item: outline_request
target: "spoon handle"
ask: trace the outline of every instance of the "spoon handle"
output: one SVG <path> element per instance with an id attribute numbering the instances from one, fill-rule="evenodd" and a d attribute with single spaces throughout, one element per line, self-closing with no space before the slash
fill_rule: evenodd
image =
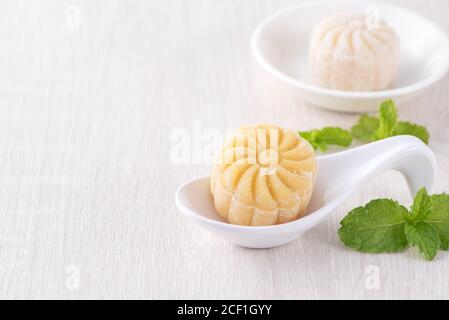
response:
<path id="1" fill-rule="evenodd" d="M 371 179 L 383 172 L 390 170 L 398 170 L 405 176 L 410 192 L 413 197 L 420 188 L 425 187 L 430 193 L 436 173 L 436 161 L 433 152 L 419 139 L 415 137 L 405 135 L 385 139 L 342 152 L 324 156 L 319 158 L 319 171 L 317 185 L 324 188 L 316 188 L 321 192 L 325 192 L 322 198 L 330 199 L 341 194 L 343 190 L 347 192 L 354 192 Z M 325 181 L 319 181 L 320 177 L 327 180 Z"/>

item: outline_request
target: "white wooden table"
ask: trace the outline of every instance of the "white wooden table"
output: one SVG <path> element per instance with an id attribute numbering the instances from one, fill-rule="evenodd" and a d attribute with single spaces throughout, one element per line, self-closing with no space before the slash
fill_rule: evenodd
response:
<path id="1" fill-rule="evenodd" d="M 249 47 L 250 33 L 261 19 L 275 10 L 301 1 L 258 0 L 82 1 L 52 1 L 4 0 L 0 5 L 0 298 L 275 298 L 449 298 L 449 252 L 441 252 L 433 263 L 425 262 L 414 250 L 392 255 L 359 254 L 344 247 L 336 234 L 339 222 L 347 211 L 376 197 L 393 197 L 408 205 L 411 201 L 402 175 L 392 172 L 378 177 L 342 205 L 331 218 L 292 243 L 280 248 L 265 250 L 249 250 L 230 245 L 185 220 L 175 208 L 174 193 L 179 184 L 190 178 L 209 173 L 209 165 L 204 162 L 178 165 L 170 161 L 171 136 L 175 130 L 185 129 L 193 133 L 195 125 L 203 129 L 224 129 L 262 120 L 297 129 L 334 125 L 349 127 L 358 116 L 315 109 L 294 98 L 268 78 L 252 59 Z M 401 109 L 401 117 L 426 125 L 431 131 L 431 145 L 440 167 L 434 191 L 449 191 L 449 76 Z M 429 17 L 449 32 L 449 2 L 445 0 L 392 1 L 405 5 Z"/>

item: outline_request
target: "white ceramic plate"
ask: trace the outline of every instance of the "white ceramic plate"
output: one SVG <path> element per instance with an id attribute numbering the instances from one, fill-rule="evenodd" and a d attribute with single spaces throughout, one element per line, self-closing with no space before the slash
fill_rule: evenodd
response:
<path id="1" fill-rule="evenodd" d="M 313 1 L 280 11 L 262 21 L 255 31 L 252 38 L 252 52 L 258 63 L 273 76 L 290 87 L 308 103 L 325 108 L 341 111 L 357 112 L 374 111 L 384 99 L 393 98 L 398 105 L 409 100 L 444 76 L 449 68 L 449 38 L 437 25 L 425 18 L 413 12 L 403 8 L 383 3 L 354 0 L 340 0 L 338 1 Z M 395 88 L 390 90 L 366 92 L 354 92 L 334 90 L 318 87 L 308 82 L 307 57 L 310 37 L 314 26 L 323 18 L 336 12 L 377 12 L 379 16 L 395 29 L 400 39 L 400 58 L 399 75 Z"/>

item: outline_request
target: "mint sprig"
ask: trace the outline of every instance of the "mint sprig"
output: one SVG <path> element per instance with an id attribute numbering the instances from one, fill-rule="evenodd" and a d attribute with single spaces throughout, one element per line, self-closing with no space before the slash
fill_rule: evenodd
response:
<path id="1" fill-rule="evenodd" d="M 428 144 L 429 140 L 429 131 L 423 126 L 405 121 L 399 121 L 397 109 L 395 103 L 391 100 L 386 100 L 379 106 L 379 116 L 374 116 L 365 114 L 360 116 L 356 124 L 352 126 L 350 131 L 337 127 L 325 127 L 321 129 L 315 129 L 307 131 L 299 132 L 300 136 L 309 141 L 314 148 L 324 152 L 328 150 L 328 146 L 333 145 L 348 147 L 354 138 L 363 142 L 370 142 L 398 135 L 411 135 L 421 139 L 424 143 Z"/>
<path id="2" fill-rule="evenodd" d="M 324 152 L 327 150 L 329 145 L 333 145 L 337 146 L 348 147 L 352 142 L 352 137 L 350 132 L 346 130 L 336 127 L 325 127 L 321 129 L 316 129 L 308 131 L 299 132 L 299 135 L 311 143 L 314 149 L 317 149 Z"/>
<path id="3" fill-rule="evenodd" d="M 383 252 L 400 252 L 409 246 L 415 246 L 426 260 L 433 260 L 439 250 L 449 250 L 449 195 L 444 193 L 429 196 L 423 187 L 415 196 L 413 204 L 409 210 L 402 206 L 397 202 L 390 199 L 380 199 L 374 200 L 363 206 L 351 210 L 344 219 L 340 222 L 341 226 L 338 232 L 341 241 L 347 246 L 362 252 L 378 253 Z"/>
<path id="4" fill-rule="evenodd" d="M 433 260 L 437 253 L 440 246 L 441 241 L 438 234 L 434 228 L 430 225 L 424 222 L 419 222 L 416 224 L 406 224 L 404 228 L 404 232 L 409 243 L 417 248 L 422 255 L 428 260 Z"/>
<path id="5" fill-rule="evenodd" d="M 407 214 L 407 209 L 395 201 L 388 199 L 378 199 L 370 202 L 366 205 L 353 209 L 341 222 L 341 227 L 338 232 L 341 240 L 348 246 L 362 252 L 369 252 L 373 253 L 386 252 L 396 252 L 401 251 L 407 247 L 408 243 L 404 233 L 404 229 L 406 222 L 403 216 Z"/>
<path id="6" fill-rule="evenodd" d="M 360 141 L 369 142 L 399 135 L 410 135 L 415 136 L 422 140 L 424 143 L 428 144 L 429 140 L 429 134 L 427 129 L 420 125 L 404 121 L 399 121 L 398 118 L 397 108 L 395 104 L 392 100 L 386 100 L 381 105 L 379 109 L 379 117 L 364 115 L 361 116 L 358 121 L 351 129 L 352 136 Z"/>
<path id="7" fill-rule="evenodd" d="M 371 116 L 364 114 L 359 119 L 357 123 L 351 128 L 351 132 L 353 137 L 364 142 L 370 142 L 374 141 L 376 136 L 376 132 L 380 125 L 379 118 Z"/>
<path id="8" fill-rule="evenodd" d="M 393 129 L 393 136 L 402 135 L 411 135 L 416 137 L 420 139 L 425 143 L 428 144 L 430 136 L 428 130 L 423 126 L 422 126 L 408 122 L 402 121 L 398 121 L 400 122 L 397 122 Z"/>

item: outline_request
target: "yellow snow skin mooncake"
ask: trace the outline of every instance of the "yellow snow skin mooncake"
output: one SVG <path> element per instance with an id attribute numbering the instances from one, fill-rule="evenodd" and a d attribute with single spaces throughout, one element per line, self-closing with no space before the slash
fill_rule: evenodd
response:
<path id="1" fill-rule="evenodd" d="M 246 125 L 237 129 L 234 135 L 226 141 L 212 170 L 210 187 L 216 209 L 229 223 L 234 224 L 252 226 L 264 226 L 285 223 L 300 218 L 305 214 L 307 206 L 311 197 L 317 172 L 317 164 L 312 146 L 294 131 L 267 124 Z"/>

